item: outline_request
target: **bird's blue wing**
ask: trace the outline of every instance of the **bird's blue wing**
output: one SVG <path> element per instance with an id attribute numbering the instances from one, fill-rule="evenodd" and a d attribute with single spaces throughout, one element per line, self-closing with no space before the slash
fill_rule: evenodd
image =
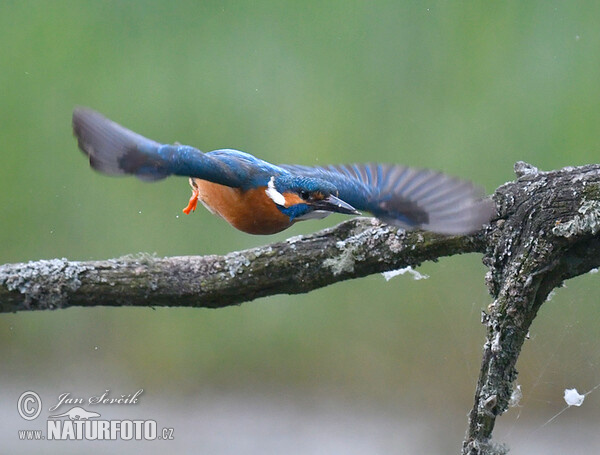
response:
<path id="1" fill-rule="evenodd" d="M 272 165 L 243 152 L 228 149 L 204 153 L 190 146 L 163 144 L 148 139 L 112 121 L 95 111 L 84 108 L 76 108 L 73 114 L 73 131 L 78 140 L 80 149 L 88 156 L 92 167 L 97 170 L 110 175 L 134 175 L 143 180 L 150 181 L 158 180 L 171 175 L 194 177 L 228 186 L 246 189 L 259 185 L 267 186 L 268 178 L 288 172 L 280 168 Z"/>
<path id="2" fill-rule="evenodd" d="M 204 154 L 207 158 L 218 162 L 220 166 L 228 169 L 228 174 L 232 176 L 231 180 L 236 183 L 227 185 L 246 189 L 255 188 L 261 186 L 266 186 L 271 177 L 277 177 L 284 174 L 290 173 L 279 166 L 273 165 L 250 154 L 236 150 L 230 149 L 213 150 Z"/>
<path id="3" fill-rule="evenodd" d="M 355 164 L 323 167 L 312 167 L 296 165 L 280 165 L 293 174 L 326 180 L 335 185 L 339 192 L 338 197 L 359 210 L 370 212 L 385 222 L 407 228 L 423 228 L 431 231 L 450 234 L 466 233 L 476 231 L 491 218 L 492 208 L 490 202 L 482 199 L 483 190 L 469 182 L 460 180 L 441 173 L 426 169 L 417 169 L 398 165 L 376 164 Z"/>

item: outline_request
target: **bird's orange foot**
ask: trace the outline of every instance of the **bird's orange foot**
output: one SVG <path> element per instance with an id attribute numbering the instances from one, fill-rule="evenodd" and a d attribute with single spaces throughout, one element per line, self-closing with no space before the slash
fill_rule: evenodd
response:
<path id="1" fill-rule="evenodd" d="M 199 193 L 198 189 L 194 186 L 192 189 L 192 195 L 190 198 L 188 205 L 183 209 L 183 213 L 188 214 L 196 209 L 198 203 L 198 199 Z"/>

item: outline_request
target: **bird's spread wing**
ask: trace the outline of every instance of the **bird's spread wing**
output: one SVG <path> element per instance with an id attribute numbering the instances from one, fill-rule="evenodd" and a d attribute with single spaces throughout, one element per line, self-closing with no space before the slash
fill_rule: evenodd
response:
<path id="1" fill-rule="evenodd" d="M 76 108 L 73 114 L 73 129 L 81 150 L 88 156 L 92 167 L 97 170 L 110 175 L 134 175 L 143 180 L 151 181 L 161 179 L 171 175 L 194 177 L 225 185 L 244 189 L 259 185 L 266 186 L 270 176 L 288 172 L 278 167 L 271 165 L 248 154 L 234 150 L 217 150 L 206 154 L 190 146 L 163 144 L 148 139 L 112 121 L 95 111 L 84 108 Z"/>
<path id="2" fill-rule="evenodd" d="M 312 167 L 296 165 L 282 165 L 280 166 L 294 174 L 327 180 L 335 185 L 339 192 L 338 197 L 359 210 L 370 212 L 385 222 L 406 228 L 422 228 L 436 232 L 451 234 L 468 233 L 480 229 L 483 224 L 489 221 L 492 211 L 491 202 L 482 199 L 483 190 L 469 182 L 460 180 L 432 170 L 418 169 L 397 165 L 375 164 L 355 164 L 323 167 Z"/>
<path id="3" fill-rule="evenodd" d="M 362 164 L 322 167 L 310 167 L 294 165 L 275 166 L 246 153 L 227 149 L 204 153 L 190 146 L 161 144 L 131 131 L 90 109 L 76 108 L 73 114 L 73 129 L 81 150 L 88 156 L 92 167 L 107 174 L 114 175 L 132 174 L 144 180 L 157 180 L 172 175 L 193 177 L 236 188 L 248 189 L 266 185 L 271 177 L 289 174 L 326 180 L 338 189 L 338 197 L 359 210 L 368 211 L 386 222 L 408 228 L 421 228 L 443 233 L 467 233 L 477 230 L 490 219 L 492 208 L 490 201 L 481 200 L 482 190 L 468 182 L 459 180 L 441 173 L 395 165 L 371 164 Z"/>

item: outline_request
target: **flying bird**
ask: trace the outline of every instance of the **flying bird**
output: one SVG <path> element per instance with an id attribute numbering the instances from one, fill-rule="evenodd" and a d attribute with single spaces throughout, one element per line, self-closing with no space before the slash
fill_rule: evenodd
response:
<path id="1" fill-rule="evenodd" d="M 273 234 L 286 229 L 298 221 L 323 218 L 332 213 L 356 215 L 365 210 L 386 223 L 408 229 L 422 229 L 445 234 L 462 234 L 475 232 L 490 220 L 492 212 L 491 201 L 482 199 L 483 191 L 471 183 L 435 171 L 390 164 L 358 164 L 317 167 L 298 165 L 275 165 L 238 150 L 224 149 L 204 153 L 194 147 L 177 144 L 163 144 L 144 137 L 112 121 L 95 111 L 87 108 L 76 108 L 73 113 L 73 130 L 80 149 L 88 156 L 91 168 L 109 175 L 134 175 L 145 181 L 156 181 L 171 175 L 188 177 L 193 193 L 183 213 L 194 211 L 199 201 L 212 213 L 221 217 L 234 227 L 249 234 Z"/>

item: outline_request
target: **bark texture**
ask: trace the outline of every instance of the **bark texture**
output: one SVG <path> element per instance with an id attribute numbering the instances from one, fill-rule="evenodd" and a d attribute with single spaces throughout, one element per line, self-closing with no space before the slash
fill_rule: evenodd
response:
<path id="1" fill-rule="evenodd" d="M 498 217 L 485 232 L 486 252 L 483 260 L 489 270 L 485 278 L 493 300 L 483 318 L 487 333 L 474 404 L 469 416 L 469 424 L 463 445 L 463 454 L 474 455 L 502 454 L 508 451 L 503 445 L 491 443 L 491 438 L 496 418 L 507 410 L 517 372 L 515 365 L 532 322 L 551 291 L 567 279 L 587 272 L 600 264 L 600 166 L 594 165 L 549 172 L 541 172 L 526 163 L 519 162 L 514 166 L 518 179 L 497 189 L 493 197 L 497 205 Z"/>
<path id="2" fill-rule="evenodd" d="M 178 306 L 218 308 L 238 304 L 268 295 L 304 293 L 340 281 L 415 265 L 444 256 L 480 251 L 487 267 L 486 282 L 493 299 L 482 319 L 487 329 L 480 372 L 462 452 L 469 455 L 506 454 L 506 447 L 491 440 L 496 418 L 506 411 L 517 375 L 516 362 L 532 322 L 551 291 L 565 280 L 600 266 L 600 164 L 543 173 L 521 161 L 515 165 L 517 180 L 499 187 L 493 195 L 498 214 L 487 228 L 470 236 L 446 236 L 423 232 L 404 232 L 373 219 L 357 218 L 314 234 L 222 256 L 158 257 L 140 255 L 102 261 L 81 262 L 59 259 L 0 265 L 0 312 L 65 308 L 71 306 Z"/>
<path id="3" fill-rule="evenodd" d="M 282 242 L 220 256 L 193 256 L 160 258 L 143 254 L 102 261 L 81 262 L 64 259 L 43 260 L 17 264 L 0 265 L 0 312 L 65 308 L 72 306 L 179 306 L 220 308 L 271 295 L 304 293 L 341 281 L 418 264 L 444 256 L 485 250 L 483 236 L 446 236 L 423 232 L 404 232 L 372 218 L 355 218 L 328 229 L 306 236 L 295 237 Z"/>

